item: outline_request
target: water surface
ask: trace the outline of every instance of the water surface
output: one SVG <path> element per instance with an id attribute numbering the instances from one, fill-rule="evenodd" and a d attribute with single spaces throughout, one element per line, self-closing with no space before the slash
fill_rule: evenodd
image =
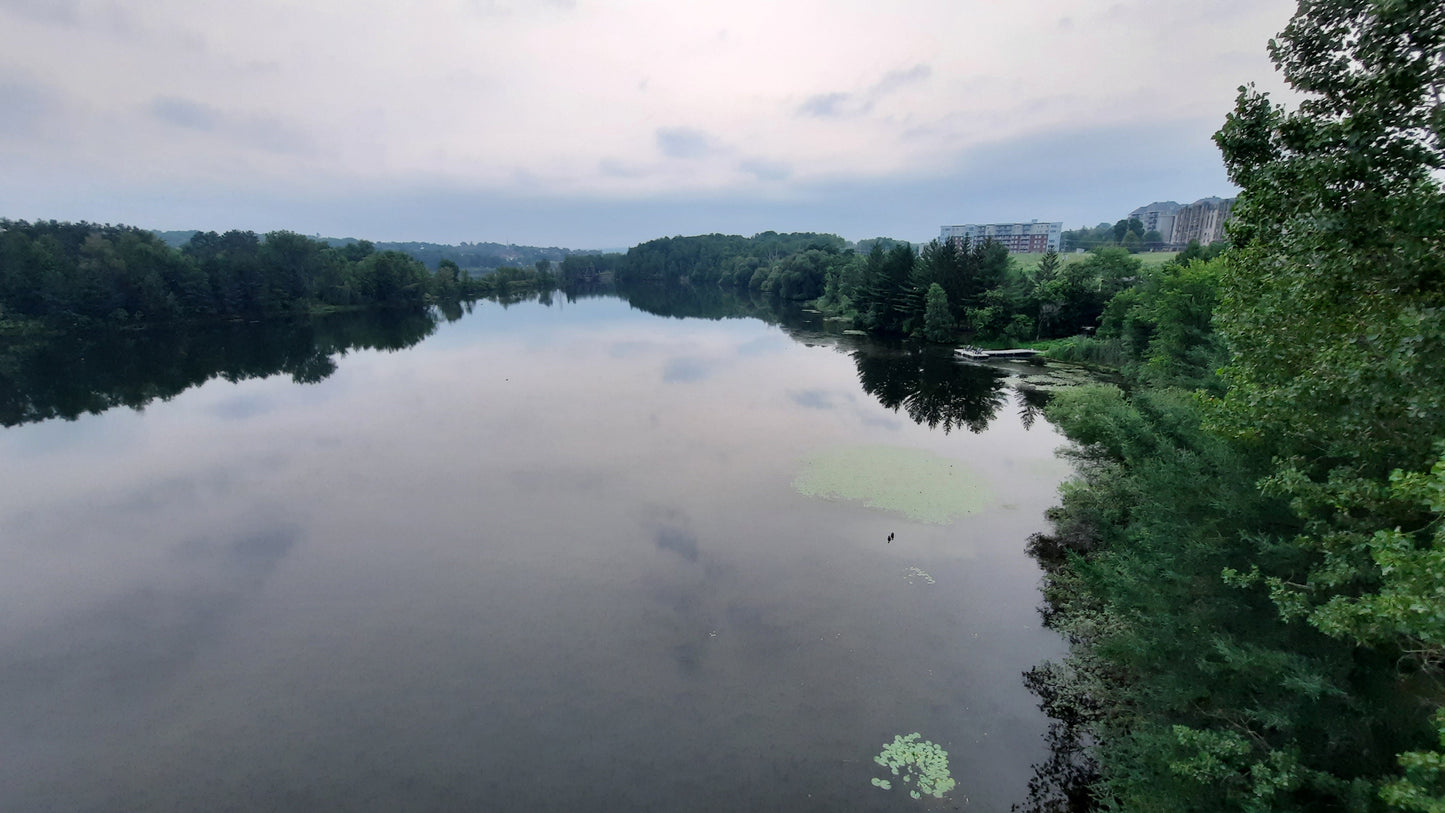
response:
<path id="1" fill-rule="evenodd" d="M 489 304 L 435 329 L 402 320 L 400 340 L 335 340 L 337 322 L 238 362 L 230 335 L 226 366 L 121 383 L 112 365 L 59 354 L 9 382 L 51 381 L 8 396 L 0 446 L 0 765 L 0 810 L 684 810 L 1003 809 L 1022 798 L 1047 725 L 1019 673 L 1063 648 L 1038 622 L 1038 568 L 1023 550 L 1067 470 L 1052 455 L 1062 439 L 996 374 L 936 356 L 750 319 L 667 319 L 614 298 L 552 304 Z M 994 499 L 948 524 L 800 493 L 792 486 L 808 458 L 855 446 L 913 449 L 944 458 L 987 482 Z M 872 788 L 882 743 L 914 730 L 947 749 L 958 788 L 940 801 Z M 105 379 L 109 388 L 58 381 L 67 374 Z"/>

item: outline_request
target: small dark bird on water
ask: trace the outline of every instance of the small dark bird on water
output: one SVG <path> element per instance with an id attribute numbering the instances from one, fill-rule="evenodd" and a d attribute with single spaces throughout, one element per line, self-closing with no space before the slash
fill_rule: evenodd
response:
<path id="1" fill-rule="evenodd" d="M 890 543 L 894 540 L 895 534 L 891 531 L 887 539 L 887 542 Z"/>

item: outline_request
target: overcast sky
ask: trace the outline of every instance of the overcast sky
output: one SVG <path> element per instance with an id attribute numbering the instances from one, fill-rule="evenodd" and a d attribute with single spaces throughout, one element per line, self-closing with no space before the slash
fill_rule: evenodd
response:
<path id="1" fill-rule="evenodd" d="M 1233 194 L 1210 136 L 1221 125 L 1241 83 L 1280 89 L 1265 47 L 1294 10 L 1285 0 L 867 0 L 440 0 L 408 3 L 380 0 L 142 0 L 0 0 L 0 217 L 120 222 L 158 229 L 277 229 L 379 240 L 490 241 L 583 248 L 622 247 L 663 235 L 803 230 L 927 240 L 945 223 L 1062 219 L 1069 228 L 1115 220 L 1145 202 Z"/>

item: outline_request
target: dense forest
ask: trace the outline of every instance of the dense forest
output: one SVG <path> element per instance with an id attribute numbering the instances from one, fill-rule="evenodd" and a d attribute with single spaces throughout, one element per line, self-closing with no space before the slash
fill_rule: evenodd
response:
<path id="1" fill-rule="evenodd" d="M 324 238 L 317 235 L 316 240 L 332 247 L 343 249 L 359 243 L 369 243 L 376 252 L 399 251 L 421 261 L 429 270 L 436 271 L 442 262 L 449 260 L 463 270 L 478 274 L 506 267 L 535 268 L 539 262 L 549 264 L 560 263 L 569 256 L 601 253 L 593 251 L 579 251 L 556 247 L 542 247 L 490 242 L 463 242 L 459 244 L 442 244 L 420 241 L 389 242 L 383 241 L 372 242 L 350 238 Z M 195 230 L 154 231 L 163 242 L 174 248 L 183 248 L 199 232 Z"/>
<path id="2" fill-rule="evenodd" d="M 1155 283 L 1158 267 L 1147 266 L 1122 247 L 1104 246 L 1081 258 L 1066 258 L 1053 252 L 1031 267 L 1021 267 L 1000 243 L 930 243 L 921 247 L 885 238 L 862 241 L 852 248 L 840 237 L 825 234 L 765 232 L 751 237 L 721 234 L 657 239 L 634 247 L 625 254 L 567 259 L 567 263 L 607 263 L 621 284 L 682 284 L 697 288 L 721 287 L 758 292 L 788 300 L 809 302 L 830 316 L 874 335 L 949 344 L 963 338 L 1014 343 L 1073 336 L 1095 330 L 1111 297 L 1126 289 Z M 1219 249 L 1192 246 L 1175 259 L 1175 267 L 1218 254 Z"/>
<path id="3" fill-rule="evenodd" d="M 1126 371 L 1126 387 L 1091 386 L 1060 394 L 1046 413 L 1071 439 L 1078 472 L 1032 549 L 1047 569 L 1045 620 L 1071 643 L 1067 659 L 1038 667 L 1027 678 L 1056 722 L 1054 759 L 1040 767 L 1028 808 L 1038 810 L 1445 810 L 1445 516 L 1445 154 L 1440 99 L 1445 87 L 1445 7 L 1436 2 L 1305 1 L 1270 49 L 1274 62 L 1304 101 L 1289 111 L 1247 86 L 1216 137 L 1232 180 L 1242 188 L 1229 229 L 1232 247 L 1219 259 L 1180 266 L 1116 294 L 1104 308 L 1095 348 L 1106 344 Z"/>
<path id="4" fill-rule="evenodd" d="M 963 339 L 1014 343 L 1071 336 L 1094 329 L 1113 294 L 1148 283 L 1156 272 L 1119 247 L 1103 247 L 1082 258 L 1048 254 L 1034 266 L 1023 268 L 998 243 L 930 244 L 920 247 L 881 237 L 852 246 L 833 234 L 765 232 L 751 237 L 721 234 L 653 239 L 620 254 L 569 253 L 559 261 L 539 260 L 531 267 L 504 266 L 477 276 L 451 259 L 439 259 L 434 270 L 411 254 L 362 241 L 322 241 L 289 232 L 196 232 L 176 248 L 154 233 L 129 226 L 0 220 L 0 322 L 28 319 L 118 323 L 147 323 L 214 318 L 247 318 L 364 307 L 408 307 L 613 281 L 636 290 L 645 285 L 687 285 L 696 289 L 731 289 L 813 304 L 828 315 L 874 335 L 947 343 Z M 1211 252 L 1194 247 L 1180 255 L 1180 264 Z"/>
<path id="5" fill-rule="evenodd" d="M 132 227 L 48 221 L 34 222 L 0 220 L 0 318 L 58 319 L 116 323 L 228 317 L 250 317 L 362 307 L 418 307 L 433 302 L 463 300 L 558 284 L 569 270 L 584 277 L 593 260 L 570 256 L 555 273 L 549 263 L 531 268 L 504 268 L 475 277 L 448 259 L 431 272 L 417 259 L 398 251 L 378 251 L 366 240 L 338 247 L 290 232 L 273 232 L 262 237 L 246 231 L 196 232 L 182 248 L 173 248 L 152 232 Z"/>

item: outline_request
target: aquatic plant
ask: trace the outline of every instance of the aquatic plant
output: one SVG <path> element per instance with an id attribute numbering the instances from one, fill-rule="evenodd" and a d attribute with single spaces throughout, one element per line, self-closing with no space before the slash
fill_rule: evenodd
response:
<path id="1" fill-rule="evenodd" d="M 958 517 L 979 512 L 992 501 L 992 495 L 986 482 L 963 461 L 941 457 L 925 450 L 890 446 L 847 446 L 828 450 L 805 460 L 801 471 L 792 484 L 802 495 L 858 501 L 869 507 L 899 513 L 917 521 L 936 524 L 948 524 Z"/>
<path id="2" fill-rule="evenodd" d="M 914 783 L 916 788 L 909 791 L 911 798 L 919 799 L 925 794 L 940 798 L 956 786 L 956 782 L 949 774 L 947 752 L 938 745 L 930 741 L 919 741 L 920 733 L 915 732 L 906 736 L 898 735 L 873 759 L 877 764 L 890 770 L 894 777 L 901 776 L 904 784 Z M 887 791 L 892 787 L 890 780 L 874 778 L 871 784 Z"/>
<path id="3" fill-rule="evenodd" d="M 921 581 L 927 584 L 935 584 L 935 580 L 929 573 L 922 569 L 915 566 L 910 568 L 904 573 L 904 577 L 911 585 Z"/>

